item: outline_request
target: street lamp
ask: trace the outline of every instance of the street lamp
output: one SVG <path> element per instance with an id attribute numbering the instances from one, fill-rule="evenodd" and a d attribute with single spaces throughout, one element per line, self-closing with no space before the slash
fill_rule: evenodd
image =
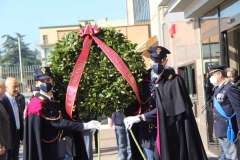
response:
<path id="1" fill-rule="evenodd" d="M 21 49 L 21 43 L 20 34 L 17 33 L 18 41 L 18 46 L 19 54 L 19 58 L 20 72 L 20 79 L 22 85 L 23 82 L 23 77 L 22 66 L 22 62 Z"/>

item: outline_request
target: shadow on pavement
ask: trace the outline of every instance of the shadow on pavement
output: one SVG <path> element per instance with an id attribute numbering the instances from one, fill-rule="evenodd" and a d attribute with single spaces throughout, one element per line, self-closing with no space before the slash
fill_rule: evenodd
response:
<path id="1" fill-rule="evenodd" d="M 101 153 L 108 152 L 110 152 L 117 151 L 117 147 L 109 147 L 107 148 L 101 148 Z"/>

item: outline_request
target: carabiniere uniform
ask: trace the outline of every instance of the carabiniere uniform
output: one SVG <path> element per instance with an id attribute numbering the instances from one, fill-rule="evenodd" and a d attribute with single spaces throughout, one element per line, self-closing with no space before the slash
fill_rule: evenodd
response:
<path id="1" fill-rule="evenodd" d="M 66 155 L 73 156 L 77 160 L 88 160 L 86 153 L 84 142 L 82 136 L 83 124 L 78 122 L 74 122 L 63 118 L 59 109 L 57 103 L 51 100 L 47 97 L 39 93 L 31 99 L 28 105 L 25 115 L 25 120 L 24 143 L 24 160 L 59 160 L 64 159 Z"/>
<path id="2" fill-rule="evenodd" d="M 36 96 L 43 101 L 43 105 L 41 117 L 42 119 L 42 127 L 43 127 L 45 131 L 43 133 L 42 131 L 42 136 L 41 140 L 43 143 L 43 153 L 47 153 L 43 155 L 49 156 L 48 160 L 49 159 L 53 157 L 51 156 L 55 156 L 60 154 L 62 153 L 53 153 L 56 151 L 62 150 L 61 149 L 60 147 L 59 150 L 56 150 L 56 147 L 59 147 L 58 144 L 62 139 L 63 137 L 63 130 L 54 128 L 54 123 L 58 122 L 62 117 L 60 109 L 59 111 L 55 102 L 49 100 L 48 98 L 43 95 L 39 94 L 36 95 Z M 58 157 L 64 157 L 64 155 L 60 156 Z M 51 154 L 46 154 L 49 153 Z"/>

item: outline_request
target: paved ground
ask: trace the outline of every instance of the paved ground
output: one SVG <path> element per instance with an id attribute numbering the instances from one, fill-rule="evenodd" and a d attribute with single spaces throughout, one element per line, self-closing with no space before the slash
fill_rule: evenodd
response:
<path id="1" fill-rule="evenodd" d="M 111 129 L 107 126 L 103 126 L 103 130 L 102 130 L 100 135 L 101 139 L 100 145 L 101 153 L 101 157 L 100 155 L 101 160 L 117 160 L 117 151 L 115 138 L 115 134 L 113 129 Z M 94 160 L 98 160 L 98 158 L 97 154 L 94 154 Z"/>
<path id="2" fill-rule="evenodd" d="M 100 159 L 103 160 L 117 160 L 117 152 L 115 136 L 114 130 L 109 128 L 108 126 L 103 126 L 103 130 L 101 132 L 101 145 L 100 143 L 101 149 L 101 154 Z M 217 160 L 216 156 L 215 158 L 214 156 L 216 155 L 212 155 L 210 152 L 209 155 L 209 160 Z M 18 160 L 22 160 L 22 147 L 20 150 L 20 159 Z M 96 154 L 94 154 L 94 160 L 98 160 L 98 155 Z"/>
<path id="3" fill-rule="evenodd" d="M 100 145 L 101 149 L 100 159 L 103 160 L 117 160 L 117 151 L 115 138 L 115 134 L 113 129 L 111 129 L 106 125 L 105 124 L 102 128 L 104 129 L 101 131 L 101 140 Z M 21 145 L 20 152 L 20 156 L 19 160 L 23 160 L 22 155 L 22 147 Z M 98 154 L 94 154 L 94 160 L 98 160 Z"/>

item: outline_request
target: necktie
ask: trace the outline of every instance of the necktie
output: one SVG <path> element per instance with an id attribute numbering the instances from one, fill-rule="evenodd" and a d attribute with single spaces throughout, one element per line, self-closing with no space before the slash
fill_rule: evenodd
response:
<path id="1" fill-rule="evenodd" d="M 13 107 L 12 105 L 14 114 L 16 124 L 16 128 L 19 129 L 20 129 L 20 125 L 19 112 L 18 106 L 15 99 L 16 98 L 12 98 L 12 103 Z"/>

